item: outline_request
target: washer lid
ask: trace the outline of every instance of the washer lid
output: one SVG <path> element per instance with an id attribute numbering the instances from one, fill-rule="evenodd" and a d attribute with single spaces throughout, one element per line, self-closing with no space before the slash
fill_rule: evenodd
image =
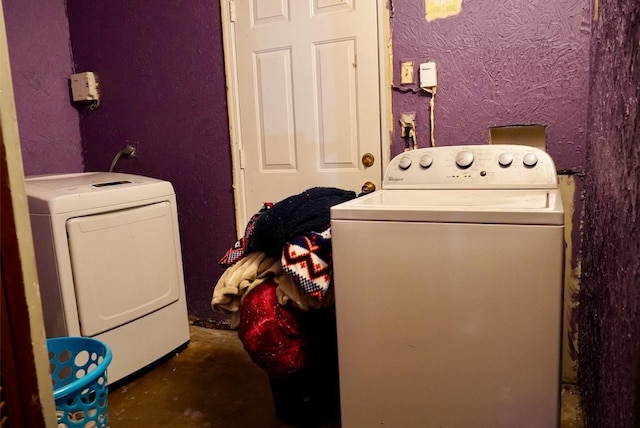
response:
<path id="1" fill-rule="evenodd" d="M 439 190 L 381 190 L 332 207 L 331 212 L 331 220 L 410 221 L 421 222 L 525 224 L 564 225 L 564 212 L 559 191 L 555 189 L 465 190 Z"/>

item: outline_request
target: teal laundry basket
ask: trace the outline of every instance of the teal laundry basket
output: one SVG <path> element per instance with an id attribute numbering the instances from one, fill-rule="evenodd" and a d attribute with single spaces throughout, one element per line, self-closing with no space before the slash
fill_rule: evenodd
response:
<path id="1" fill-rule="evenodd" d="M 47 339 L 47 343 L 57 416 L 58 428 L 109 428 L 107 400 L 108 402 L 107 368 L 112 359 L 112 352 L 106 344 L 99 340 L 86 337 L 62 337 Z"/>

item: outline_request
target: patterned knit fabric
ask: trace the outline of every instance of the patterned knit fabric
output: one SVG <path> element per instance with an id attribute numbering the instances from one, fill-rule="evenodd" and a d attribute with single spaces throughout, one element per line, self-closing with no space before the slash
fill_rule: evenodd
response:
<path id="1" fill-rule="evenodd" d="M 332 258 L 331 229 L 328 227 L 321 232 L 311 232 L 295 237 L 292 241 L 285 244 L 281 260 L 283 271 L 292 276 L 305 292 L 319 301 L 323 299 L 332 284 Z"/>
<path id="2" fill-rule="evenodd" d="M 298 236 L 308 232 L 321 230 L 330 223 L 330 208 L 335 205 L 356 198 L 355 192 L 329 187 L 314 187 L 296 195 L 291 196 L 273 205 L 273 208 L 265 212 L 256 222 L 253 238 L 252 247 L 265 252 L 269 257 L 280 258 L 285 244 Z"/>
<path id="3" fill-rule="evenodd" d="M 252 240 L 253 232 L 257 220 L 261 215 L 272 207 L 274 203 L 264 203 L 263 207 L 259 211 L 259 212 L 253 215 L 249 221 L 245 229 L 244 235 L 230 248 L 227 251 L 218 263 L 222 267 L 228 267 L 232 266 L 245 256 L 250 249 L 250 245 Z"/>

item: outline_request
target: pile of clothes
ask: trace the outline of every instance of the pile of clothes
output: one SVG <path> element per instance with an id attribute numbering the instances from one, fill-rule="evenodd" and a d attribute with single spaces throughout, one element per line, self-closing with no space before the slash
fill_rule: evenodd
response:
<path id="1" fill-rule="evenodd" d="M 334 303 L 330 216 L 330 207 L 355 198 L 355 192 L 329 187 L 314 187 L 300 194 L 289 197 L 277 203 L 266 203 L 249 221 L 242 236 L 225 254 L 218 264 L 226 268 L 214 289 L 211 305 L 213 310 L 230 315 L 232 329 L 237 329 L 239 337 L 252 360 L 272 378 L 282 378 L 298 372 L 308 366 L 313 339 L 311 332 L 324 328 L 315 322 L 311 325 L 309 321 L 312 312 L 334 307 Z M 335 334 L 335 314 L 333 324 L 325 326 Z"/>

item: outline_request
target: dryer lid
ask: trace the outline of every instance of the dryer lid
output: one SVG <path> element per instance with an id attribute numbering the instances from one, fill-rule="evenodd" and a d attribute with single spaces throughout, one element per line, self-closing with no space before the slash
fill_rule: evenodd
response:
<path id="1" fill-rule="evenodd" d="M 57 214 L 99 207 L 107 207 L 139 200 L 164 196 L 174 195 L 173 186 L 168 182 L 153 178 L 130 174 L 107 172 L 88 172 L 82 173 L 44 175 L 27 177 L 25 181 L 25 188 L 28 200 L 30 214 Z"/>

